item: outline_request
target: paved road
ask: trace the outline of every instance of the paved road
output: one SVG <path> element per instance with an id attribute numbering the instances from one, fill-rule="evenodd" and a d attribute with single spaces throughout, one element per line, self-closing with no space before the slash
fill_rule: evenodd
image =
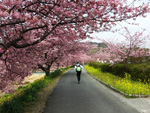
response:
<path id="1" fill-rule="evenodd" d="M 83 71 L 81 77 L 81 83 L 79 84 L 77 84 L 77 79 L 75 73 L 73 69 L 72 69 L 66 73 L 66 74 L 62 76 L 59 82 L 56 87 L 55 87 L 53 92 L 50 96 L 47 102 L 47 106 L 45 109 L 44 113 L 139 113 L 138 111 L 131 107 L 126 103 L 124 103 L 117 97 L 108 92 L 111 90 L 102 85 L 94 79 L 84 70 Z"/>

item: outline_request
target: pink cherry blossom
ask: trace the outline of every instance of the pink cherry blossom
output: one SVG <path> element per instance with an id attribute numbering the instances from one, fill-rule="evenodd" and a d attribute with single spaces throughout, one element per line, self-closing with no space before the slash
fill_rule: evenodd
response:
<path id="1" fill-rule="evenodd" d="M 133 3 L 129 6 L 124 4 L 126 0 L 90 0 L 44 0 L 47 2 L 43 2 L 43 0 L 2 0 L 0 3 L 0 39 L 3 39 L 3 43 L 0 43 L 0 62 L 2 63 L 0 67 L 0 82 L 0 88 L 3 89 L 11 82 L 16 80 L 20 83 L 27 75 L 28 77 L 35 68 L 46 66 L 42 69 L 46 68 L 48 71 L 52 65 L 52 64 L 69 65 L 76 60 L 85 61 L 93 60 L 98 59 L 98 55 L 87 54 L 90 52 L 86 50 L 88 48 L 86 44 L 82 44 L 77 42 L 90 37 L 88 33 L 98 31 L 108 31 L 117 24 L 116 22 L 120 21 L 120 22 L 127 19 L 134 18 L 140 15 L 145 15 L 148 11 L 148 4 L 144 4 L 139 7 L 135 7 Z M 119 50 L 119 55 L 122 55 L 126 52 Z M 110 45 L 110 47 L 116 47 L 118 46 Z M 138 37 L 139 33 L 134 36 Z M 110 55 L 105 54 L 109 57 Z M 90 45 L 91 49 L 93 47 Z M 113 49 L 116 51 L 118 49 Z M 133 44 L 137 44 L 136 42 Z"/>

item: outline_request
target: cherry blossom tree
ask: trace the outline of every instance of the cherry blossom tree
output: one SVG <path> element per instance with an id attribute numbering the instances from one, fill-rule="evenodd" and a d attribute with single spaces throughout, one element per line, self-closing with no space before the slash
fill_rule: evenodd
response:
<path id="1" fill-rule="evenodd" d="M 148 4 L 143 4 L 142 6 L 134 7 L 134 4 L 124 5 L 125 0 L 111 0 L 107 1 L 103 0 L 51 0 L 34 0 L 28 1 L 20 0 L 16 1 L 12 0 L 2 0 L 0 3 L 0 28 L 1 34 L 0 32 L 1 39 L 5 43 L 1 43 L 0 56 L 6 52 L 10 47 L 21 48 L 34 45 L 46 39 L 50 35 L 55 35 L 56 32 L 63 32 L 62 29 L 68 31 L 73 31 L 77 33 L 80 37 L 80 39 L 84 38 L 87 32 L 99 31 L 103 31 L 110 30 L 112 26 L 116 25 L 115 22 L 124 20 L 136 17 L 142 14 L 144 17 L 144 13 L 147 12 Z"/>
<path id="2" fill-rule="evenodd" d="M 113 62 L 121 61 L 119 62 L 124 61 L 126 65 L 129 61 L 130 63 L 130 59 L 131 57 L 138 58 L 144 56 L 149 56 L 149 50 L 143 47 L 142 46 L 146 43 L 146 39 L 150 37 L 148 36 L 143 36 L 143 32 L 145 31 L 139 32 L 137 32 L 132 35 L 127 28 L 125 28 L 126 32 L 126 34 L 121 34 L 125 37 L 125 41 L 124 41 L 120 43 L 109 42 L 104 40 L 104 41 L 107 45 L 108 47 L 107 52 L 111 54 L 111 60 L 115 61 Z"/>
<path id="3" fill-rule="evenodd" d="M 31 49 L 30 48 L 20 49 L 18 50 L 14 48 L 10 48 L 12 49 L 9 49 L 9 51 L 5 52 L 5 56 L 4 54 L 0 59 L 0 65 L 1 63 L 0 70 L 0 86 L 1 90 L 8 90 L 6 86 L 10 84 L 12 84 L 12 82 L 20 82 L 27 76 L 31 75 L 31 70 L 32 72 L 31 68 L 32 70 L 35 64 L 36 66 L 36 62 L 31 62 L 32 59 L 30 59 L 32 55 L 32 57 L 34 57 L 33 54 L 34 56 L 33 52 L 35 51 L 31 51 Z M 27 56 L 31 55 L 30 56 L 30 57 Z"/>
<path id="4" fill-rule="evenodd" d="M 46 52 L 44 56 L 45 57 L 44 60 L 42 60 L 44 64 L 40 64 L 40 63 L 38 64 L 39 68 L 40 68 L 47 73 L 45 74 L 48 75 L 50 74 L 50 69 L 53 64 L 53 63 L 57 62 L 57 64 L 58 65 L 59 65 L 58 63 L 61 62 L 63 62 L 63 57 L 66 57 L 73 52 L 73 54 L 76 54 L 76 51 L 80 51 L 79 46 L 76 46 L 78 45 L 73 42 L 74 41 L 67 43 L 64 39 L 63 41 L 61 40 L 58 41 L 54 41 L 53 45 L 56 45 L 52 47 L 54 48 L 50 48 L 47 50 L 46 48 Z M 57 44 L 55 43 L 59 43 L 59 45 Z M 68 62 L 68 58 L 66 58 L 67 60 Z M 40 53 L 41 55 L 41 52 Z"/>
<path id="5" fill-rule="evenodd" d="M 115 22 L 121 21 L 136 17 L 140 15 L 144 17 L 146 12 L 148 12 L 148 4 L 143 4 L 142 6 L 134 7 L 134 3 L 129 5 L 125 4 L 126 0 L 111 0 L 107 1 L 103 0 L 2 0 L 0 3 L 0 56 L 0 88 L 2 89 L 9 83 L 14 80 L 21 81 L 26 76 L 30 74 L 33 68 L 39 66 L 36 64 L 43 66 L 46 62 L 50 65 L 53 58 L 56 59 L 55 55 L 56 56 L 61 56 L 65 54 L 72 55 L 67 52 L 66 53 L 68 46 L 64 46 L 65 49 L 61 49 L 60 44 L 56 41 L 61 42 L 62 40 L 71 41 L 81 40 L 88 37 L 87 33 L 91 33 L 94 31 L 107 31 L 116 25 Z"/>
<path id="6" fill-rule="evenodd" d="M 7 50 L 3 56 L 2 55 L 1 59 L 3 62 L 3 66 L 1 66 L 1 70 L 0 74 L 4 76 L 1 76 L 1 80 L 4 81 L 6 81 L 1 84 L 1 90 L 3 87 L 4 89 L 7 84 L 7 83 L 11 83 L 16 80 L 19 82 L 20 82 L 27 76 L 31 75 L 32 70 L 35 69 L 41 68 L 46 74 L 47 75 L 49 75 L 50 71 L 50 69 L 53 63 L 57 62 L 58 65 L 60 61 L 61 62 L 65 62 L 63 61 L 64 59 L 62 58 L 76 54 L 76 55 L 80 56 L 81 51 L 85 51 L 83 50 L 87 48 L 86 47 L 85 43 L 80 43 L 76 40 L 77 41 L 72 40 L 68 40 L 68 38 L 66 37 L 72 36 L 73 39 L 73 37 L 77 37 L 75 34 L 75 36 L 71 33 L 65 33 L 67 34 L 62 36 L 57 34 L 57 37 L 54 37 L 50 39 L 47 39 L 38 44 L 21 49 L 17 49 L 15 48 Z M 70 61 L 68 64 L 69 59 L 66 64 L 70 65 Z M 6 79 L 6 76 L 10 76 L 8 77 Z M 23 57 L 20 56 L 24 55 L 23 56 Z"/>
<path id="7" fill-rule="evenodd" d="M 64 40 L 55 37 L 53 40 L 53 43 L 52 41 L 47 44 L 47 46 L 44 45 L 48 42 L 44 42 L 41 44 L 44 44 L 38 47 L 41 47 L 36 50 L 40 52 L 39 54 L 44 54 L 42 55 L 41 56 L 41 60 L 39 60 L 43 63 L 38 63 L 38 67 L 39 67 L 47 74 L 45 75 L 49 75 L 51 66 L 55 63 L 57 64 L 57 67 L 59 67 L 60 63 L 58 62 L 65 62 L 67 67 L 68 66 L 71 64 L 69 63 L 73 64 L 71 56 L 76 55 L 80 56 L 80 54 L 84 54 L 84 52 L 86 48 L 86 47 L 85 43 L 80 43 L 77 41 L 68 41 L 68 39 L 62 39 Z M 66 63 L 64 59 L 66 59 L 67 62 Z M 49 45 L 51 44 L 52 46 Z M 39 57 L 38 55 L 37 57 Z"/>
<path id="8" fill-rule="evenodd" d="M 89 60 L 87 58 L 88 54 L 87 56 L 87 52 L 89 49 L 89 45 L 88 47 L 89 43 L 90 42 L 75 42 L 72 46 L 71 44 L 72 48 L 71 46 L 69 50 L 67 55 L 66 53 L 63 57 L 64 60 L 65 58 L 64 62 L 62 62 L 63 64 L 67 66 L 72 65 L 77 62 L 77 61 L 81 64 L 85 62 L 87 61 L 85 60 Z"/>
<path id="9" fill-rule="evenodd" d="M 54 64 L 57 64 L 62 65 L 64 62 L 65 66 L 69 66 L 76 60 L 74 56 L 78 56 L 78 60 L 80 60 L 80 54 L 84 54 L 84 49 L 85 51 L 86 47 L 85 43 L 74 42 L 74 41 L 67 42 L 67 40 L 60 40 L 60 39 L 55 37 L 51 42 L 44 42 L 44 41 L 38 44 L 31 47 L 28 47 L 23 49 L 19 49 L 19 50 L 15 48 L 11 51 L 7 51 L 5 54 L 8 52 L 9 56 L 5 56 L 1 63 L 2 66 L 3 64 L 3 67 L 1 67 L 1 71 L 0 73 L 2 76 L 1 75 L 1 80 L 3 81 L 1 85 L 1 89 L 5 88 L 6 91 L 8 83 L 16 82 L 20 82 L 27 76 L 31 75 L 32 71 L 39 68 L 43 70 L 48 76 L 50 73 L 51 66 Z"/>

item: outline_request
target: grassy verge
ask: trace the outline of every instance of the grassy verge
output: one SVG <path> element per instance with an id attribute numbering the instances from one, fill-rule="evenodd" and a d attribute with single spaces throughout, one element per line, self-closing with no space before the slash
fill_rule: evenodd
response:
<path id="1" fill-rule="evenodd" d="M 126 78 L 123 78 L 123 79 L 114 75 L 113 75 L 109 73 L 105 73 L 101 72 L 101 70 L 96 69 L 87 65 L 85 67 L 89 73 L 90 73 L 97 78 L 114 87 L 115 88 L 116 88 L 124 93 L 128 94 L 129 96 L 134 95 L 150 95 L 150 84 L 144 84 L 144 83 L 130 80 L 130 75 L 126 73 L 125 76 L 126 74 Z"/>
<path id="2" fill-rule="evenodd" d="M 39 92 L 43 90 L 43 88 L 47 87 L 48 85 L 53 83 L 53 79 L 57 77 L 57 76 L 62 74 L 62 73 L 67 69 L 69 68 L 65 68 L 65 69 L 57 70 L 49 75 L 50 76 L 47 76 L 28 85 L 24 87 L 20 87 L 14 94 L 10 95 L 4 95 L 4 96 L 0 98 L 0 113 L 24 113 L 25 111 L 24 107 L 25 108 L 31 104 L 33 102 L 39 99 L 38 94 Z"/>

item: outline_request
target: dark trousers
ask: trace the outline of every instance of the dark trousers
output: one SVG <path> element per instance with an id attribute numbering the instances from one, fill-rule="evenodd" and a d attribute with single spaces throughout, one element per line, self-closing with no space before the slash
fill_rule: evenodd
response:
<path id="1" fill-rule="evenodd" d="M 77 73 L 77 80 L 80 81 L 80 79 L 81 71 L 76 71 Z"/>

